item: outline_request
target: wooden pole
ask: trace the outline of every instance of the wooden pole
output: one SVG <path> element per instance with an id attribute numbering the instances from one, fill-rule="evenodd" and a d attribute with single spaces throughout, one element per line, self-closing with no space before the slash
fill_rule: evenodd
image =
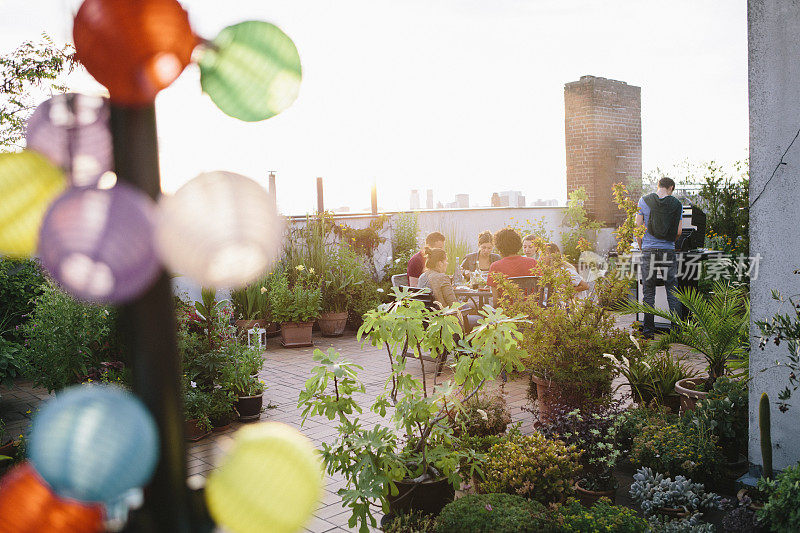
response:
<path id="1" fill-rule="evenodd" d="M 324 213 L 323 185 L 323 177 L 316 177 L 317 195 L 317 212 L 320 214 Z"/>
<path id="2" fill-rule="evenodd" d="M 187 473 L 183 424 L 181 365 L 176 345 L 175 316 L 170 280 L 165 272 L 160 278 L 144 295 L 120 309 L 120 323 L 123 327 L 128 353 L 127 359 L 132 369 L 134 391 L 149 409 L 157 424 L 160 440 L 160 457 L 153 479 L 145 489 L 144 506 L 133 514 L 126 530 L 162 533 L 187 533 L 211 531 L 212 526 L 203 508 L 189 491 L 186 484 Z M 111 116 L 115 168 L 118 179 L 133 184 L 155 199 L 161 193 L 154 106 L 132 109 L 111 105 Z"/>
<path id="3" fill-rule="evenodd" d="M 377 215 L 378 213 L 377 191 L 375 181 L 371 188 L 371 209 L 372 215 Z"/>

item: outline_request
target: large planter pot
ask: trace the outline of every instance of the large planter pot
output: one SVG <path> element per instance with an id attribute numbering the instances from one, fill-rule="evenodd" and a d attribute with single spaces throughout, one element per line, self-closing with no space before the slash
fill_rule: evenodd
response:
<path id="1" fill-rule="evenodd" d="M 277 336 L 280 332 L 280 324 L 276 322 L 268 322 L 265 327 L 266 329 L 266 333 L 268 337 L 272 337 Z"/>
<path id="2" fill-rule="evenodd" d="M 239 414 L 239 419 L 243 421 L 256 420 L 260 417 L 263 401 L 263 392 L 262 394 L 251 396 L 239 396 L 236 403 L 236 410 Z"/>
<path id="3" fill-rule="evenodd" d="M 706 378 L 700 377 L 685 378 L 677 382 L 675 386 L 675 392 L 679 395 L 681 412 L 686 412 L 694 410 L 698 401 L 706 397 L 708 393 L 697 390 L 698 387 L 705 382 Z"/>
<path id="4" fill-rule="evenodd" d="M 236 320 L 235 325 L 237 329 L 237 334 L 239 337 L 246 336 L 249 329 L 256 328 L 266 328 L 267 324 L 268 324 L 266 320 L 262 319 L 256 320 Z"/>
<path id="5" fill-rule="evenodd" d="M 580 487 L 580 481 L 575 483 L 575 488 L 578 499 L 583 506 L 588 508 L 593 506 L 600 498 L 605 497 L 610 499 L 612 504 L 615 504 L 616 500 L 616 488 L 614 489 L 603 491 L 593 491 Z"/>
<path id="6" fill-rule="evenodd" d="M 313 345 L 312 336 L 313 321 L 307 322 L 285 322 L 281 324 L 281 342 L 284 347 L 305 347 Z"/>
<path id="7" fill-rule="evenodd" d="M 641 393 L 635 388 L 631 386 L 634 401 L 641 406 L 648 406 L 655 399 L 658 404 L 669 409 L 673 413 L 678 414 L 680 407 L 680 396 L 676 394 L 671 394 L 667 396 L 660 398 L 655 397 L 653 394 L 647 392 Z"/>
<path id="8" fill-rule="evenodd" d="M 431 515 L 437 515 L 446 504 L 453 501 L 455 494 L 455 490 L 445 477 L 437 480 L 417 482 L 410 480 L 405 480 L 397 482 L 398 495 L 387 497 L 391 515 L 395 516 L 412 511 L 417 511 Z"/>
<path id="9" fill-rule="evenodd" d="M 198 441 L 208 435 L 211 432 L 209 431 L 199 425 L 198 424 L 198 419 L 192 419 L 184 422 L 184 431 L 185 439 L 189 441 L 194 442 Z"/>
<path id="10" fill-rule="evenodd" d="M 230 427 L 232 422 L 236 419 L 237 415 L 236 410 L 231 410 L 231 412 L 226 415 L 215 418 L 214 417 L 210 418 L 211 423 L 213 432 L 221 432 L 226 430 Z"/>
<path id="11" fill-rule="evenodd" d="M 318 322 L 322 335 L 327 337 L 340 336 L 344 331 L 347 322 L 348 314 L 345 310 L 345 312 L 333 313 L 322 313 L 318 319 Z"/>
<path id="12" fill-rule="evenodd" d="M 598 400 L 604 395 L 605 389 L 602 384 L 587 385 L 579 382 L 568 382 L 544 379 L 532 374 L 531 379 L 536 386 L 539 415 L 540 420 L 545 423 L 551 422 L 556 415 L 556 411 L 560 405 L 571 408 L 581 408 L 591 401 Z"/>

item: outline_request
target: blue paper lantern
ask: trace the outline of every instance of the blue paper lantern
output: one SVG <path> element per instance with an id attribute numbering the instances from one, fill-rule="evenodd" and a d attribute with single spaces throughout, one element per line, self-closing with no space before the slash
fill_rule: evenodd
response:
<path id="1" fill-rule="evenodd" d="M 33 420 L 29 443 L 29 458 L 39 473 L 58 495 L 86 502 L 115 502 L 127 491 L 145 485 L 152 475 L 158 459 L 159 443 L 156 425 L 144 405 L 133 395 L 117 387 L 100 385 L 84 385 L 70 388 L 58 394 L 56 398 L 47 402 Z"/>

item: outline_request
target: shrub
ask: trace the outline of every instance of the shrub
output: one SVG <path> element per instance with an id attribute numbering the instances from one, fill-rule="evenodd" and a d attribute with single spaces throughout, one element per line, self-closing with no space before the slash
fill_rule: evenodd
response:
<path id="1" fill-rule="evenodd" d="M 770 530 L 779 533 L 787 533 L 800 531 L 800 464 L 784 469 L 774 480 L 760 479 L 758 488 L 769 494 L 767 502 L 762 510 L 758 512 L 759 519 L 764 520 L 769 524 Z"/>
<path id="2" fill-rule="evenodd" d="M 730 460 L 736 460 L 740 452 L 746 450 L 748 435 L 748 411 L 749 407 L 747 385 L 746 381 L 733 380 L 723 376 L 715 381 L 713 388 L 703 400 L 699 401 L 695 410 L 688 414 L 691 418 L 708 427 L 718 437 L 720 445 L 726 452 L 730 452 Z"/>
<path id="3" fill-rule="evenodd" d="M 26 343 L 24 352 L 25 372 L 37 386 L 42 386 L 51 392 L 82 381 L 87 375 L 90 368 L 99 366 L 101 362 L 118 360 L 121 352 L 116 333 L 116 316 L 112 309 L 78 301 L 54 285 L 47 284 L 37 301 L 31 319 L 22 328 Z"/>
<path id="4" fill-rule="evenodd" d="M 436 521 L 435 517 L 416 511 L 411 512 L 398 515 L 382 530 L 387 533 L 434 533 L 436 530 Z"/>
<path id="5" fill-rule="evenodd" d="M 634 464 L 650 467 L 655 471 L 670 476 L 682 475 L 703 482 L 714 482 L 722 465 L 721 450 L 717 444 L 717 438 L 706 426 L 683 422 L 669 424 L 645 425 L 634 439 L 631 457 Z"/>
<path id="6" fill-rule="evenodd" d="M 625 507 L 612 505 L 607 498 L 602 498 L 589 509 L 584 508 L 576 499 L 569 498 L 566 503 L 558 508 L 555 515 L 562 518 L 556 520 L 560 525 L 559 531 L 565 533 L 643 533 L 648 531 L 648 524 L 631 509 Z"/>
<path id="7" fill-rule="evenodd" d="M 0 301 L 3 305 L 0 311 L 0 333 L 8 340 L 21 343 L 24 337 L 20 330 L 34 309 L 36 299 L 44 292 L 45 278 L 40 266 L 33 260 L 0 259 Z"/>
<path id="8" fill-rule="evenodd" d="M 200 389 L 188 386 L 190 387 L 185 387 L 184 398 L 184 412 L 185 420 L 197 420 L 197 426 L 207 431 L 212 428 L 209 415 L 214 411 L 214 400 L 211 392 L 204 391 Z"/>
<path id="9" fill-rule="evenodd" d="M 579 468 L 578 460 L 580 455 L 575 446 L 566 446 L 561 441 L 549 440 L 539 433 L 533 435 L 515 437 L 496 444 L 489 450 L 483 469 L 485 480 L 480 487 L 483 492 L 499 492 L 519 495 L 545 503 L 557 502 L 572 491 L 572 485 Z"/>
<path id="10" fill-rule="evenodd" d="M 678 420 L 678 416 L 663 410 L 654 409 L 649 407 L 642 406 L 628 409 L 622 412 L 615 421 L 615 432 L 618 446 L 623 455 L 628 455 L 631 451 L 633 445 L 634 437 L 640 434 L 644 426 L 653 425 L 665 425 L 673 423 Z"/>
<path id="11" fill-rule="evenodd" d="M 316 319 L 320 314 L 322 301 L 320 285 L 312 268 L 307 268 L 303 265 L 297 265 L 296 279 L 291 285 L 287 273 L 277 272 L 273 274 L 268 291 L 272 318 L 277 322 L 305 322 Z"/>
<path id="12" fill-rule="evenodd" d="M 511 416 L 503 396 L 498 394 L 493 396 L 483 395 L 477 395 L 468 401 L 464 403 L 465 410 L 457 413 L 450 412 L 450 419 L 453 426 L 455 435 L 463 434 L 478 437 L 503 434 L 511 420 Z"/>
<path id="13" fill-rule="evenodd" d="M 442 509 L 437 522 L 437 533 L 460 533 L 464 532 L 477 533 L 533 533 L 558 531 L 550 522 L 546 508 L 540 503 L 528 500 L 519 495 L 502 494 L 483 494 L 467 495 L 448 504 Z"/>
<path id="14" fill-rule="evenodd" d="M 370 276 L 364 272 L 363 283 L 353 287 L 351 298 L 348 304 L 348 322 L 352 328 L 359 328 L 363 322 L 363 315 L 369 311 L 376 308 L 382 301 L 382 294 L 386 294 L 386 289 L 380 289 L 384 293 L 379 292 L 379 287 L 377 282 Z"/>

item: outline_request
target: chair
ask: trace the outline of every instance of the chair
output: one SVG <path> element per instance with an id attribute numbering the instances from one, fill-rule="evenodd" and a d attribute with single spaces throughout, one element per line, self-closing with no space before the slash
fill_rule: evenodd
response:
<path id="1" fill-rule="evenodd" d="M 508 280 L 516 285 L 527 295 L 534 294 L 538 294 L 538 304 L 541 306 L 545 306 L 545 295 L 547 291 L 545 287 L 540 287 L 539 282 L 540 276 L 518 276 L 516 277 L 509 277 Z"/>
<path id="2" fill-rule="evenodd" d="M 442 309 L 441 303 L 435 301 L 431 291 L 423 288 L 406 286 L 401 287 L 407 289 L 413 294 L 412 298 L 424 302 L 426 309 Z M 435 358 L 431 356 L 420 354 L 420 360 L 436 363 L 436 370 L 434 380 L 435 384 L 435 377 L 440 375 L 444 368 L 448 354 L 444 354 L 439 358 Z M 405 358 L 412 357 L 416 359 L 412 352 L 408 350 L 408 346 L 406 346 L 402 355 Z"/>
<path id="3" fill-rule="evenodd" d="M 397 274 L 391 276 L 392 287 L 409 286 L 409 279 L 407 274 Z"/>

